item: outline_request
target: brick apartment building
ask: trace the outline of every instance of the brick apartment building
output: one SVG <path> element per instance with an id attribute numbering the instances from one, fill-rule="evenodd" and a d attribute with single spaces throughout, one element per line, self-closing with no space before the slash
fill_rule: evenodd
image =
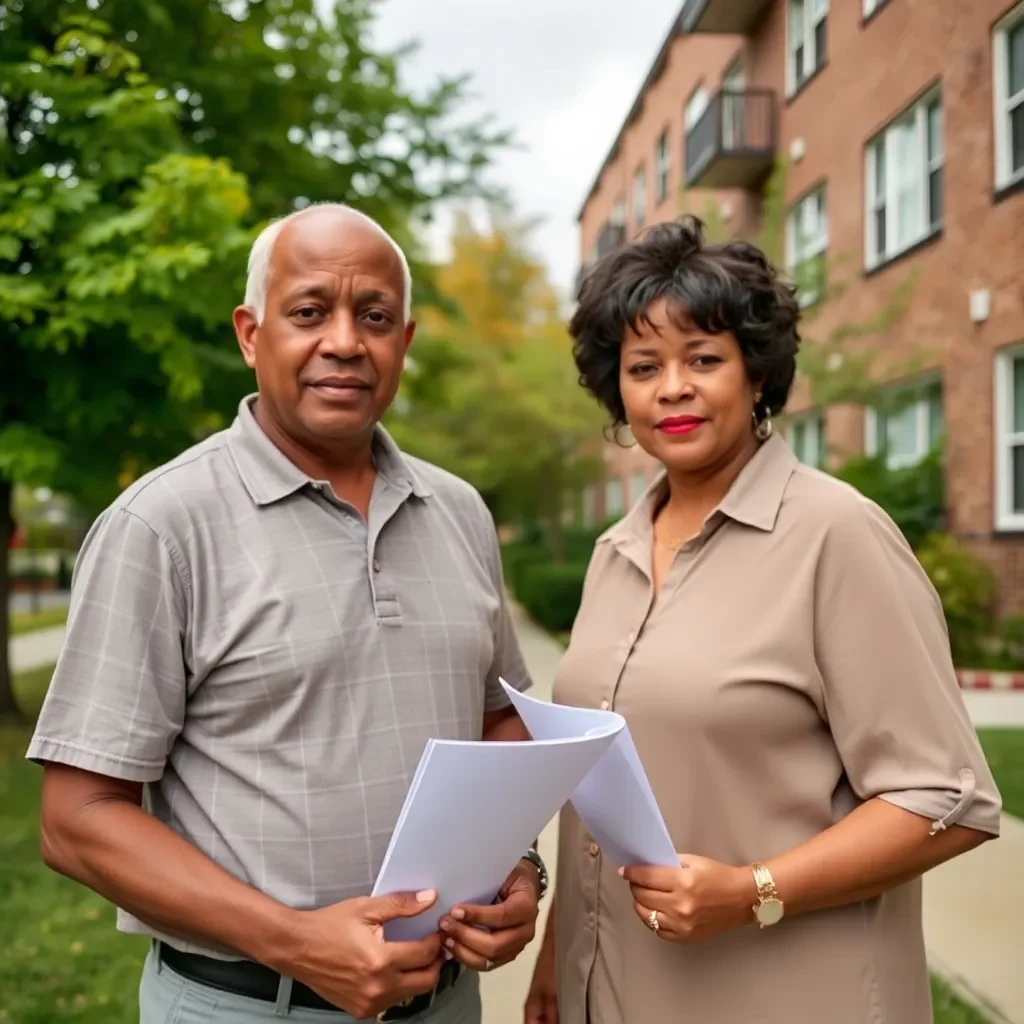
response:
<path id="1" fill-rule="evenodd" d="M 827 264 L 830 293 L 805 296 L 815 308 L 808 338 L 825 338 L 837 327 L 877 322 L 910 274 L 914 276 L 905 313 L 871 338 L 846 343 L 856 361 L 858 345 L 871 345 L 870 375 L 880 399 L 820 407 L 801 380 L 782 426 L 800 459 L 831 467 L 851 455 L 885 450 L 892 465 L 912 464 L 945 436 L 949 529 L 995 567 L 1000 581 L 1000 612 L 1024 611 L 1024 0 L 686 0 L 580 210 L 581 276 L 594 260 L 652 223 L 711 208 L 727 230 L 751 236 L 766 213 L 766 185 L 775 167 L 784 167 L 785 260 L 790 269 Z M 636 498 L 657 467 L 641 451 L 608 445 L 604 452 L 606 476 L 585 495 L 585 514 L 592 522 L 617 515 Z"/>

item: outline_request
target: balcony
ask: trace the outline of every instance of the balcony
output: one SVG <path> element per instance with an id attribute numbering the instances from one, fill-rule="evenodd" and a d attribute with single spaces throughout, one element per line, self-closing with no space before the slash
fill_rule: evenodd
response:
<path id="1" fill-rule="evenodd" d="M 751 35 L 766 12 L 771 6 L 771 0 L 686 0 L 682 13 L 682 30 L 687 33 L 695 33 Z"/>
<path id="2" fill-rule="evenodd" d="M 746 189 L 754 187 L 770 173 L 776 156 L 778 137 L 777 95 L 770 89 L 743 89 L 739 90 L 722 90 L 711 98 L 705 111 L 686 136 L 684 162 L 686 187 L 723 189 L 736 188 Z"/>
<path id="3" fill-rule="evenodd" d="M 592 267 L 586 264 L 582 264 L 577 273 L 575 281 L 575 288 L 573 296 L 574 299 L 579 297 L 583 284 Z"/>

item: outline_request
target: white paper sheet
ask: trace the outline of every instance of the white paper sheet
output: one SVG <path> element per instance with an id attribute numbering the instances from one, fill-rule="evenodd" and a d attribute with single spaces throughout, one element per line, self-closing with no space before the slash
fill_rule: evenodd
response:
<path id="1" fill-rule="evenodd" d="M 523 854 L 616 739 L 620 725 L 608 719 L 581 733 L 530 742 L 487 742 L 431 740 L 424 751 L 373 890 L 373 895 L 434 889 L 439 893 L 436 904 L 418 917 L 392 920 L 385 925 L 386 938 L 396 941 L 420 938 L 437 930 L 440 918 L 458 903 L 490 904 Z"/>
<path id="2" fill-rule="evenodd" d="M 570 707 L 547 703 L 517 692 L 505 683 L 505 689 L 534 740 L 558 740 L 585 734 L 592 730 L 616 732 L 614 742 L 581 781 L 569 799 L 604 854 L 619 866 L 638 865 L 678 867 L 679 860 L 625 721 L 616 712 Z"/>

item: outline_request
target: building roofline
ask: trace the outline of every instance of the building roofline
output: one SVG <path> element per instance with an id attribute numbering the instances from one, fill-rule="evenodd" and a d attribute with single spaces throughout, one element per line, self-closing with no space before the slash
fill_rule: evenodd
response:
<path id="1" fill-rule="evenodd" d="M 673 20 L 654 60 L 651 65 L 617 134 L 596 175 L 576 216 L 577 224 L 581 221 L 587 206 L 597 190 L 603 175 L 618 153 L 625 132 L 638 117 L 642 109 L 645 95 L 653 84 L 660 78 L 664 70 L 670 49 L 676 38 L 684 34 L 683 17 L 685 6 L 683 2 L 677 15 Z"/>

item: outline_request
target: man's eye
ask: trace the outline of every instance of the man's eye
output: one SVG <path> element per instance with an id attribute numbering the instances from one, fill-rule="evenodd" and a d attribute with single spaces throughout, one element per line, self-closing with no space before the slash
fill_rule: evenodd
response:
<path id="1" fill-rule="evenodd" d="M 375 324 L 386 324 L 390 319 L 386 313 L 380 310 L 371 310 L 364 314 L 366 319 Z"/>
<path id="2" fill-rule="evenodd" d="M 315 307 L 308 306 L 299 308 L 295 311 L 294 315 L 300 319 L 313 319 L 322 315 L 320 310 Z"/>

